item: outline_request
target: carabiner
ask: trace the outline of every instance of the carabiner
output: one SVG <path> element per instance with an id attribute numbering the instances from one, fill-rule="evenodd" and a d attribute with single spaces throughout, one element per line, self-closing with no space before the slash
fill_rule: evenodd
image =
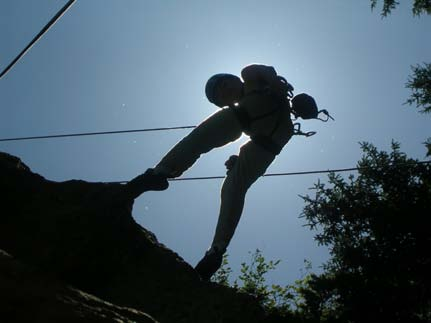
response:
<path id="1" fill-rule="evenodd" d="M 318 116 L 321 112 L 322 113 L 326 116 L 326 119 L 324 119 L 317 117 L 316 119 L 320 120 L 324 122 L 330 121 L 328 120 L 330 119 L 334 121 L 336 120 L 331 116 L 327 110 L 323 109 L 318 111 Z"/>
<path id="2" fill-rule="evenodd" d="M 299 135 L 307 137 L 310 137 L 316 134 L 316 132 L 314 131 L 310 131 L 305 133 L 301 131 L 301 124 L 299 123 L 294 123 L 293 126 L 293 134 L 295 135 Z"/>

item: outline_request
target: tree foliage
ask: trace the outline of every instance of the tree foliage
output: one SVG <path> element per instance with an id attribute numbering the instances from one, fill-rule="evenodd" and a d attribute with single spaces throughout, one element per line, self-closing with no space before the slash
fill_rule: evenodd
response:
<path id="1" fill-rule="evenodd" d="M 358 322 L 377 321 L 400 322 L 429 322 L 431 318 L 431 256 L 429 249 L 431 242 L 431 233 L 429 229 L 431 209 L 431 168 L 429 164 L 421 164 L 400 152 L 398 144 L 393 143 L 391 153 L 381 152 L 370 144 L 365 143 L 361 145 L 365 155 L 359 163 L 360 171 L 356 179 L 352 176 L 347 180 L 333 173 L 329 177 L 329 187 L 321 183 L 315 185 L 316 194 L 313 198 L 309 196 L 304 197 L 306 204 L 303 215 L 311 228 L 320 228 L 321 232 L 315 237 L 319 243 L 330 247 L 332 259 L 326 264 L 324 274 L 312 277 L 308 284 L 307 296 L 303 308 L 317 320 L 323 312 L 335 322 Z"/>
<path id="2" fill-rule="evenodd" d="M 431 155 L 431 138 L 428 138 L 424 143 L 428 151 L 427 153 L 427 157 L 430 157 Z"/>
<path id="3" fill-rule="evenodd" d="M 431 14 L 431 0 L 414 0 L 412 9 L 413 15 L 418 16 L 422 14 Z M 399 4 L 399 1 L 393 0 L 383 0 L 383 5 L 381 13 L 381 16 L 384 17 L 388 16 Z M 376 8 L 378 1 L 376 0 L 371 0 L 371 8 L 374 9 Z"/>
<path id="4" fill-rule="evenodd" d="M 420 65 L 412 66 L 413 75 L 410 76 L 406 84 L 407 88 L 411 89 L 412 93 L 409 99 L 405 103 L 410 105 L 414 105 L 418 108 L 421 113 L 431 113 L 431 63 L 424 63 L 423 67 Z M 427 149 L 427 157 L 431 156 L 431 138 L 428 138 L 424 143 Z"/>
<path id="5" fill-rule="evenodd" d="M 431 64 L 425 62 L 423 66 L 419 65 L 413 66 L 412 67 L 413 74 L 409 78 L 405 86 L 413 91 L 410 97 L 406 102 L 407 104 L 412 105 L 416 105 L 417 108 L 421 109 L 420 112 L 425 113 L 431 113 Z"/>
<path id="6" fill-rule="evenodd" d="M 260 250 L 256 249 L 254 253 L 251 254 L 250 264 L 244 263 L 241 264 L 240 274 L 237 279 L 233 282 L 232 287 L 239 292 L 246 293 L 255 297 L 268 312 L 286 316 L 292 316 L 291 308 L 294 304 L 295 295 L 293 294 L 295 289 L 291 286 L 283 286 L 275 284 L 267 285 L 266 280 L 266 273 L 276 269 L 281 260 L 273 260 L 267 261 Z M 228 256 L 225 254 L 221 267 L 213 277 L 212 281 L 229 287 L 229 279 L 232 271 L 228 263 Z"/>

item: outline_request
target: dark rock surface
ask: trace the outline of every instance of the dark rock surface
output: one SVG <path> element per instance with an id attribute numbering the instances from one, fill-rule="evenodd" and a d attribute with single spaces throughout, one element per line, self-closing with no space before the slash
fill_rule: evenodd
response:
<path id="1" fill-rule="evenodd" d="M 69 292 L 79 298 L 79 290 L 116 305 L 106 305 L 107 312 L 109 307 L 122 309 L 115 313 L 121 316 L 132 308 L 137 310 L 136 315 L 147 313 L 160 322 L 200 322 L 270 322 L 256 300 L 247 295 L 237 293 L 232 289 L 201 281 L 193 268 L 172 251 L 159 243 L 153 234 L 136 223 L 131 214 L 133 199 L 124 195 L 124 187 L 119 184 L 91 183 L 75 180 L 63 182 L 50 181 L 34 173 L 16 157 L 0 152 L 0 247 L 21 263 L 28 265 L 64 284 L 62 291 Z M 44 287 L 37 285 L 28 287 L 28 294 L 24 291 L 11 302 L 19 302 L 22 295 L 23 307 L 30 306 L 31 295 L 37 296 L 37 289 Z M 146 318 L 133 320 L 137 322 L 147 322 Z M 65 305 L 59 301 L 52 300 L 53 304 Z M 0 294 L 4 297 L 3 289 L 0 284 Z M 66 284 L 74 287 L 69 289 Z"/>
<path id="2" fill-rule="evenodd" d="M 91 323 L 114 322 L 135 322 L 156 323 L 156 321 L 146 314 L 130 308 L 119 307 L 76 289 L 38 271 L 20 263 L 5 252 L 0 249 L 0 319 L 1 323 L 18 322 L 47 323 L 64 323 L 87 322 Z"/>

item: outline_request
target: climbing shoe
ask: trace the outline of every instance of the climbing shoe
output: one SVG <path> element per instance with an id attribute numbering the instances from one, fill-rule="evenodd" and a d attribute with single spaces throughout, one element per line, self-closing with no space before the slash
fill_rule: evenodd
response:
<path id="1" fill-rule="evenodd" d="M 216 271 L 220 268 L 222 264 L 223 256 L 224 252 L 219 250 L 217 247 L 213 247 L 205 253 L 205 255 L 199 262 L 196 266 L 195 269 L 198 273 L 200 275 L 201 279 L 205 281 L 209 281 Z"/>
<path id="2" fill-rule="evenodd" d="M 146 172 L 136 177 L 130 181 L 125 185 L 125 189 L 128 195 L 134 198 L 138 197 L 138 196 L 147 191 L 162 191 L 167 189 L 169 185 L 167 177 L 161 174 L 156 174 L 152 168 L 149 168 Z"/>

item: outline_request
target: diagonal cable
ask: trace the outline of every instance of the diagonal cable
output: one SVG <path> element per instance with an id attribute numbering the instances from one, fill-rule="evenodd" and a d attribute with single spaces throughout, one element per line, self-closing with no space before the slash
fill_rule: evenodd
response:
<path id="1" fill-rule="evenodd" d="M 11 69 L 31 48 L 62 16 L 73 4 L 76 0 L 69 0 L 57 13 L 42 29 L 30 42 L 12 61 L 0 74 L 0 79 Z"/>

